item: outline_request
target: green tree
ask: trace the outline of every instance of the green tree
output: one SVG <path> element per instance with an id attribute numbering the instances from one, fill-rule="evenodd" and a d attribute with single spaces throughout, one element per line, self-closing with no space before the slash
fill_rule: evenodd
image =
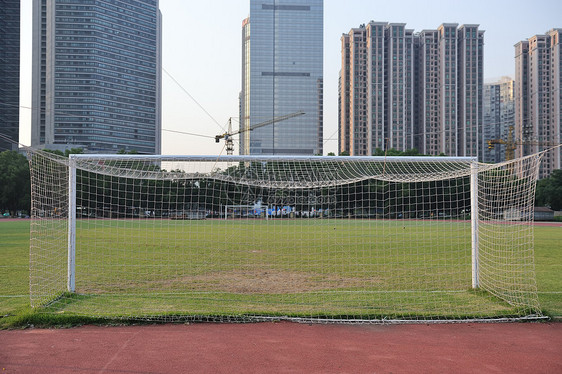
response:
<path id="1" fill-rule="evenodd" d="M 539 180 L 537 184 L 536 197 L 535 206 L 548 206 L 554 210 L 562 210 L 562 170 L 558 169 L 553 171 L 550 177 Z"/>
<path id="2" fill-rule="evenodd" d="M 84 152 L 82 148 L 72 148 L 70 149 L 66 149 L 63 154 L 63 152 L 59 150 L 53 150 L 45 149 L 46 152 L 51 153 L 56 155 L 61 156 L 69 157 L 70 154 L 83 154 Z"/>
<path id="3" fill-rule="evenodd" d="M 393 148 L 388 149 L 386 152 L 380 148 L 376 148 L 374 152 L 373 151 L 373 156 L 423 156 L 427 156 L 426 155 L 419 153 L 419 151 L 415 148 L 410 149 L 405 151 L 400 151 Z"/>
<path id="4" fill-rule="evenodd" d="M 122 148 L 116 154 L 123 155 L 127 154 L 134 155 L 138 154 L 138 151 L 134 149 L 129 151 L 126 151 L 126 150 Z"/>
<path id="5" fill-rule="evenodd" d="M 70 154 L 83 154 L 84 152 L 82 148 L 72 148 L 70 149 L 66 149 L 64 155 L 67 157 L 69 157 Z"/>
<path id="6" fill-rule="evenodd" d="M 0 212 L 9 211 L 13 216 L 17 210 L 30 211 L 31 197 L 30 193 L 31 189 L 30 184 L 30 180 L 29 165 L 26 157 L 14 151 L 5 151 L 0 154 Z"/>

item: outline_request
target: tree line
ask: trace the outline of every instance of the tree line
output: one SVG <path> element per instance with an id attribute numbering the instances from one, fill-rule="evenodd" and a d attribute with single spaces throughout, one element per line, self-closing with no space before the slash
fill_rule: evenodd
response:
<path id="1" fill-rule="evenodd" d="M 331 187 L 285 190 L 278 188 L 248 185 L 244 187 L 234 181 L 245 173 L 257 172 L 259 165 L 254 170 L 241 164 L 223 172 L 232 179 L 202 177 L 198 179 L 187 179 L 139 180 L 98 175 L 83 171 L 79 173 L 77 205 L 101 215 L 138 215 L 139 209 L 145 209 L 154 212 L 167 212 L 175 210 L 195 210 L 202 209 L 213 212 L 220 212 L 225 205 L 242 204 L 254 204 L 259 200 L 266 205 L 292 205 L 296 211 L 306 211 L 312 209 L 322 209 L 337 217 L 367 217 L 412 218 L 422 214 L 430 214 L 461 217 L 466 214 L 470 206 L 470 195 L 467 178 L 445 181 L 406 183 L 395 183 L 371 179 Z M 15 151 L 5 151 L 0 154 L 0 214 L 8 213 L 13 216 L 20 212 L 28 214 L 31 208 L 31 194 L 29 164 L 25 156 Z M 550 177 L 537 181 L 535 206 L 547 206 L 554 210 L 562 210 L 562 170 L 554 170 Z M 139 164 L 132 167 L 149 168 L 153 171 L 167 173 L 155 165 Z M 82 149 L 73 149 L 65 152 L 51 151 L 63 157 L 73 153 L 82 153 Z M 420 155 L 412 151 L 406 152 L 392 151 L 386 155 Z M 276 167 L 277 173 L 284 173 L 282 169 L 291 170 L 291 164 L 283 168 Z M 270 169 L 261 173 L 273 173 Z"/>
<path id="2" fill-rule="evenodd" d="M 544 206 L 549 207 L 554 211 L 562 210 L 562 169 L 558 169 L 553 171 L 549 177 L 538 181 L 536 189 L 536 193 L 535 206 Z"/>
<path id="3" fill-rule="evenodd" d="M 5 151 L 0 154 L 0 216 L 4 214 L 14 216 L 19 212 L 25 215 L 29 214 L 31 205 L 31 191 L 29 165 L 28 161 L 25 156 L 15 151 Z"/>

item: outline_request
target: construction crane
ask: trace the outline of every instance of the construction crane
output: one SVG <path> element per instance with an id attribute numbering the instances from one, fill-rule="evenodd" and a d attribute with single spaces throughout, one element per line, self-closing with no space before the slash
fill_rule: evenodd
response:
<path id="1" fill-rule="evenodd" d="M 224 139 L 226 143 L 226 147 L 227 155 L 233 155 L 234 149 L 233 136 L 247 131 L 252 131 L 258 128 L 278 122 L 306 114 L 302 111 L 276 117 L 272 119 L 254 125 L 249 128 L 243 129 L 242 128 L 236 131 L 232 131 L 232 122 L 230 117 L 228 125 L 228 131 L 223 134 L 217 135 L 215 137 L 215 142 L 219 143 L 221 139 Z"/>
<path id="2" fill-rule="evenodd" d="M 508 138 L 507 141 L 500 139 L 491 139 L 487 141 L 489 150 L 493 150 L 496 144 L 506 145 L 506 149 L 505 154 L 506 161 L 513 160 L 515 156 L 516 143 L 514 139 L 514 126 L 509 126 Z"/>
<path id="3" fill-rule="evenodd" d="M 509 126 L 508 136 L 507 140 L 499 139 L 491 139 L 487 141 L 489 151 L 490 150 L 494 149 L 496 144 L 501 144 L 506 146 L 505 157 L 506 161 L 513 160 L 515 157 L 515 151 L 518 145 L 524 145 L 547 146 L 555 146 L 559 144 L 551 142 L 531 141 L 518 141 L 514 139 L 514 126 Z"/>

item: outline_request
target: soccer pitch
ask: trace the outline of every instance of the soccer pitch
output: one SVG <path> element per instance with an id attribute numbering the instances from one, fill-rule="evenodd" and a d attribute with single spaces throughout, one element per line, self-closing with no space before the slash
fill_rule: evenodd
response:
<path id="1" fill-rule="evenodd" d="M 510 316 L 518 313 L 515 308 L 485 292 L 471 290 L 470 223 L 439 221 L 316 219 L 277 219 L 268 221 L 254 219 L 183 221 L 147 219 L 111 221 L 79 220 L 77 227 L 76 294 L 63 297 L 51 305 L 51 310 L 60 313 L 105 317 L 178 318 L 213 318 L 217 316 L 283 316 L 368 319 L 383 316 L 399 316 L 403 318 L 469 318 L 489 315 Z M 7 245 L 2 247 L 6 275 L 0 285 L 0 312 L 11 315 L 29 305 L 27 265 L 29 222 L 0 222 Z M 556 245 L 562 237 L 559 227 L 535 227 L 538 287 L 543 309 L 553 314 L 562 315 L 561 286 L 557 271 L 562 263 L 562 250 Z"/>
<path id="2" fill-rule="evenodd" d="M 160 227 L 160 222 L 151 220 L 123 221 L 106 226 L 104 221 L 81 221 L 77 228 L 76 292 L 86 296 L 64 308 L 77 313 L 85 305 L 93 310 L 101 297 L 104 301 L 104 314 L 109 310 L 127 315 L 140 312 L 161 314 L 216 315 L 280 315 L 364 318 L 380 315 L 402 315 L 406 313 L 427 316 L 444 314 L 443 305 L 457 305 L 464 317 L 484 308 L 491 300 L 469 291 L 471 279 L 470 252 L 470 225 L 464 222 L 448 226 L 448 230 L 437 233 L 431 226 L 444 224 L 440 222 L 355 220 L 285 219 L 268 220 L 241 219 L 235 220 L 175 221 Z M 446 253 L 435 248 L 437 244 L 456 240 L 453 250 Z M 496 305 L 495 310 L 512 315 L 511 307 Z M 443 277 L 449 282 L 443 286 Z"/>

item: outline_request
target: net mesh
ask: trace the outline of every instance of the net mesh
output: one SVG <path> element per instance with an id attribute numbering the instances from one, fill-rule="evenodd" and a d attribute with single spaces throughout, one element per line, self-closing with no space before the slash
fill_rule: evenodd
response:
<path id="1" fill-rule="evenodd" d="M 540 154 L 501 164 L 478 164 L 467 158 L 343 157 L 170 156 L 80 155 L 69 159 L 30 149 L 32 180 L 32 204 L 30 285 L 32 306 L 42 311 L 103 317 L 157 320 L 188 320 L 251 321 L 275 318 L 320 321 L 398 321 L 473 320 L 505 318 L 540 318 L 533 262 L 533 200 Z M 76 170 L 76 187 L 69 183 L 69 170 Z M 74 247 L 75 260 L 69 260 L 69 247 Z M 470 207 L 478 206 L 476 220 Z M 478 186 L 471 195 L 471 180 Z M 69 273 L 75 278 L 75 284 L 69 283 Z"/>

